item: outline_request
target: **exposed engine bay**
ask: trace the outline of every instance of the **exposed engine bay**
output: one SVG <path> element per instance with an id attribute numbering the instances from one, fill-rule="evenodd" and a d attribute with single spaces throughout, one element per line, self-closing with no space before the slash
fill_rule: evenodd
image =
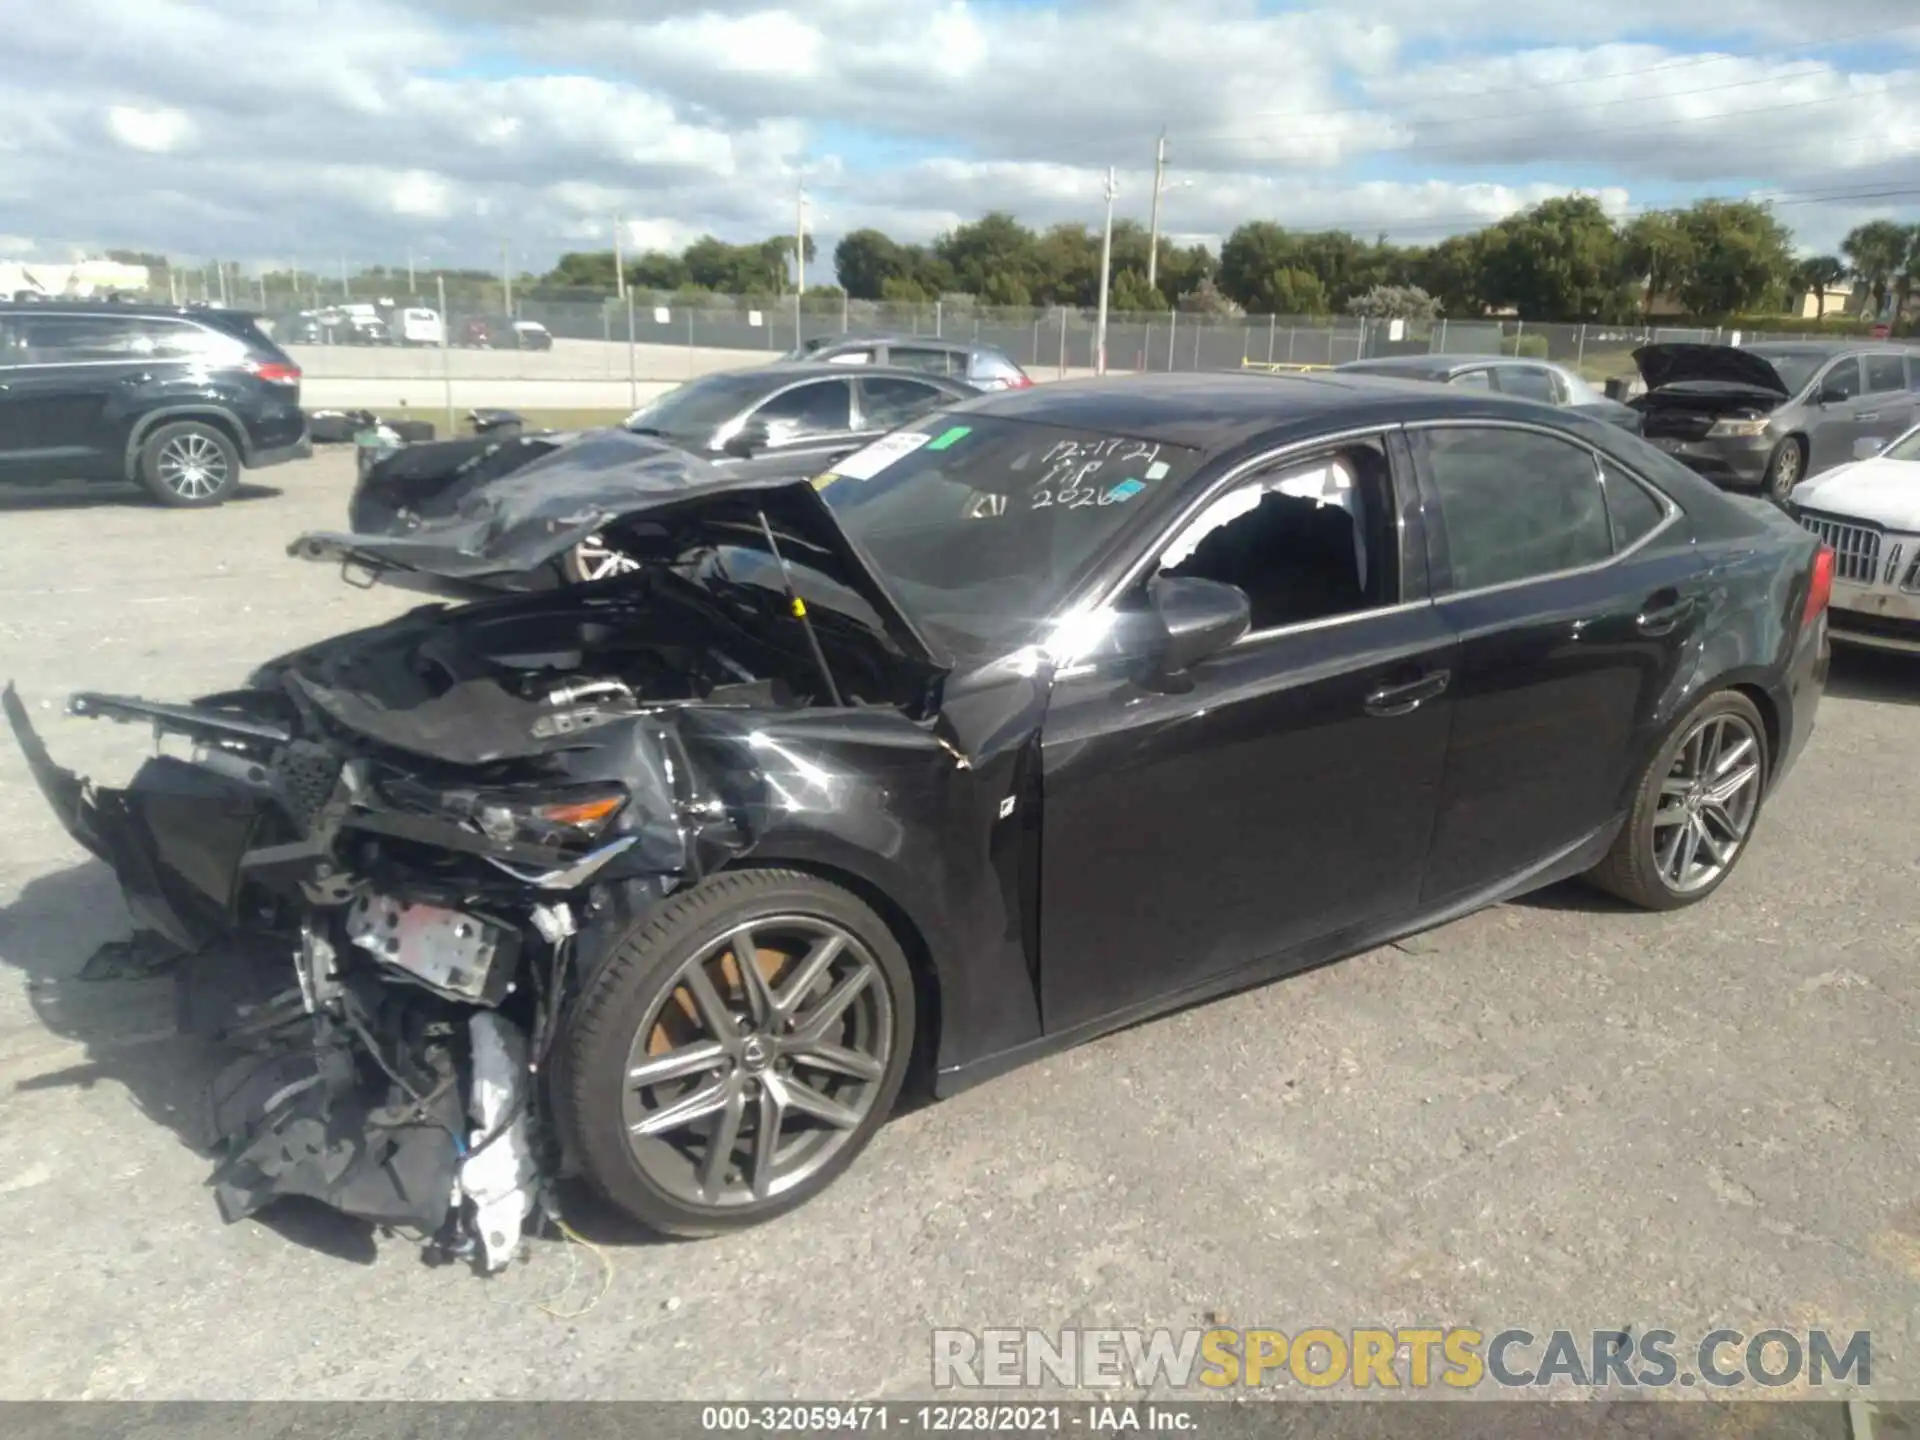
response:
<path id="1" fill-rule="evenodd" d="M 578 980 L 645 909 L 751 847 L 763 780 L 753 746 L 766 724 L 825 703 L 828 684 L 846 707 L 876 707 L 915 738 L 928 733 L 891 702 L 901 685 L 865 631 L 820 614 L 812 654 L 778 594 L 652 566 L 609 584 L 427 607 L 269 662 L 243 688 L 179 706 L 90 693 L 72 697 L 71 713 L 145 724 L 168 741 L 123 790 L 96 787 L 53 764 L 10 687 L 5 709 L 40 784 L 75 837 L 116 870 L 143 937 L 176 961 L 185 1026 L 240 1053 L 220 1074 L 210 1108 L 222 1155 L 213 1181 L 222 1214 L 234 1221 L 285 1195 L 309 1196 L 356 1218 L 429 1236 L 433 1252 L 495 1270 L 509 1262 L 534 1215 L 557 1212 L 548 1182 L 572 1168 L 552 1117 L 548 1075 Z"/>

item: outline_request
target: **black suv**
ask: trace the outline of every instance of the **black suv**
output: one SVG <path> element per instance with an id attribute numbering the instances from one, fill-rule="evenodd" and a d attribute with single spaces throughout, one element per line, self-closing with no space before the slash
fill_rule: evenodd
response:
<path id="1" fill-rule="evenodd" d="M 232 494 L 241 471 L 311 455 L 311 444 L 299 402 L 300 369 L 245 313 L 227 310 L 58 301 L 0 305 L 0 483 L 38 483 L 66 479 L 140 483 L 163 505 L 206 507 Z"/>

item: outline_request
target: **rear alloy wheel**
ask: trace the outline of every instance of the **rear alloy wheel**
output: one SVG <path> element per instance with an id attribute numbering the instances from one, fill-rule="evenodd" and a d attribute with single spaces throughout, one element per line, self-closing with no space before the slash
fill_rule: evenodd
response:
<path id="1" fill-rule="evenodd" d="M 580 542 L 562 561 L 566 577 L 571 583 L 590 583 L 633 572 L 640 568 L 638 561 L 607 544 L 603 538 L 597 535 Z"/>
<path id="2" fill-rule="evenodd" d="M 1745 696 L 1729 691 L 1709 696 L 1677 727 L 1647 770 L 1626 824 L 1607 858 L 1587 877 L 1602 888 L 1643 907 L 1658 910 L 1680 908 L 1707 897 L 1728 877 L 1747 845 L 1765 793 L 1770 762 L 1765 727 L 1757 710 Z"/>
<path id="3" fill-rule="evenodd" d="M 1765 476 L 1766 495 L 1777 504 L 1784 505 L 1793 489 L 1805 474 L 1805 453 L 1799 439 L 1791 437 L 1782 441 L 1771 456 Z"/>
<path id="4" fill-rule="evenodd" d="M 743 1228 L 795 1208 L 826 1188 L 863 1149 L 890 1111 L 909 1061 L 915 1025 L 914 991 L 904 954 L 884 923 L 852 894 L 813 877 L 779 870 L 724 873 L 669 902 L 616 948 L 583 999 L 567 1043 L 567 1114 L 587 1175 L 619 1207 L 659 1232 L 690 1237 Z"/>
<path id="5" fill-rule="evenodd" d="M 159 503 L 174 507 L 203 507 L 219 504 L 237 488 L 241 462 L 233 443 L 223 432 L 204 422 L 188 421 L 159 426 L 141 445 L 138 476 Z"/>

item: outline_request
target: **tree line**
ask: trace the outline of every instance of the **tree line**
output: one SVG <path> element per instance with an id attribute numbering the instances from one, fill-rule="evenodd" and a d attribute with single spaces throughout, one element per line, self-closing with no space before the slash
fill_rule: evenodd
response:
<path id="1" fill-rule="evenodd" d="M 1542 320 L 1625 323 L 1644 318 L 1659 300 L 1702 318 L 1782 313 L 1804 293 L 1814 293 L 1824 317 L 1832 289 L 1849 280 L 1877 316 L 1895 299 L 1901 314 L 1920 279 L 1920 227 L 1880 219 L 1853 229 L 1835 254 L 1796 258 L 1791 232 L 1764 203 L 1712 199 L 1615 222 L 1592 196 L 1555 197 L 1484 228 L 1427 245 L 1395 245 L 1383 234 L 1369 240 L 1345 231 L 1302 231 L 1265 221 L 1243 223 L 1215 251 L 1161 239 L 1149 284 L 1149 232 L 1135 220 L 1115 221 L 1109 303 L 1114 310 L 1322 315 L 1366 309 L 1386 286 L 1426 294 L 1440 314 L 1464 317 L 1504 311 Z M 1037 230 L 996 211 L 924 243 L 902 242 L 869 227 L 841 238 L 832 255 L 839 286 L 812 284 L 807 289 L 867 300 L 920 304 L 962 294 L 986 305 L 1090 307 L 1098 302 L 1100 233 L 1084 224 L 1064 223 Z M 648 291 L 778 296 L 789 291 L 794 236 L 737 246 L 706 235 L 678 253 L 655 250 L 624 258 L 627 284 Z M 545 284 L 613 290 L 616 259 L 606 251 L 563 254 Z"/>

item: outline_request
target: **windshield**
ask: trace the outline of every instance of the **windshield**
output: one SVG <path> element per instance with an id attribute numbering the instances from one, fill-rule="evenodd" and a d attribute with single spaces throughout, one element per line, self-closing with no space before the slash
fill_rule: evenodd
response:
<path id="1" fill-rule="evenodd" d="M 1883 458 L 1904 461 L 1920 461 L 1920 427 L 1911 430 L 1891 444 L 1883 453 Z"/>
<path id="2" fill-rule="evenodd" d="M 703 444 L 716 428 L 762 398 L 770 387 L 757 375 L 722 373 L 690 380 L 639 409 L 627 418 L 623 426 L 630 431 Z"/>
<path id="3" fill-rule="evenodd" d="M 1752 352 L 1772 366 L 1789 394 L 1798 394 L 1812 378 L 1814 374 L 1831 356 L 1831 352 L 1815 351 L 1756 351 Z"/>
<path id="4" fill-rule="evenodd" d="M 815 482 L 844 530 L 865 553 L 911 620 L 960 650 L 982 650 L 1027 644 L 1128 523 L 1191 476 L 1203 457 L 1195 450 L 1165 443 L 967 414 L 951 425 L 940 415 L 895 432 L 854 455 Z"/>

